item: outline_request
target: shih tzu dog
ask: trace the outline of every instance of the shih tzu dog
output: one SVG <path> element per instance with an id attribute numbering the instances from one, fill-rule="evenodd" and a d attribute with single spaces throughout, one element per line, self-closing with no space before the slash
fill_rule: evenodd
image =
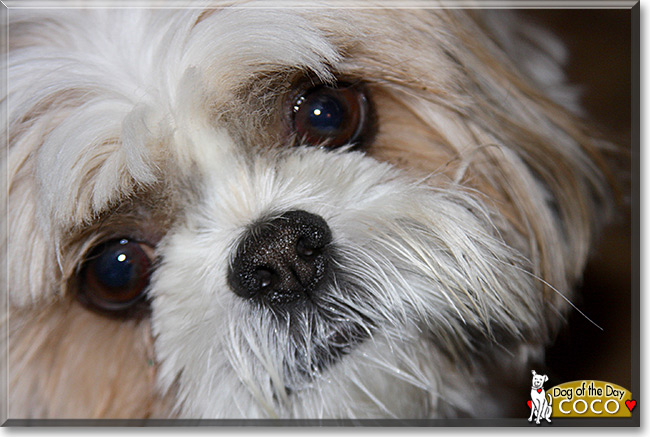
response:
<path id="1" fill-rule="evenodd" d="M 580 122 L 576 93 L 561 72 L 566 52 L 554 37 L 510 12 L 450 9 L 403 9 L 330 4 L 273 8 L 268 2 L 218 2 L 190 9 L 30 9 L 9 11 L 7 65 L 7 222 L 3 242 L 7 253 L 9 308 L 9 416 L 13 418 L 379 418 L 500 417 L 503 400 L 494 395 L 493 376 L 529 379 L 531 360 L 538 360 L 572 305 L 572 288 L 581 276 L 593 238 L 610 213 L 612 190 L 602 151 L 610 147 Z"/>

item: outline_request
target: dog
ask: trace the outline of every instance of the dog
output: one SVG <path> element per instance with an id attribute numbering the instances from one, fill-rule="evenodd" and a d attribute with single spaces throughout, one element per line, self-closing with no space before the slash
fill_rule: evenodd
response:
<path id="1" fill-rule="evenodd" d="M 544 419 L 551 424 L 552 404 L 552 398 L 549 393 L 547 400 L 547 396 L 543 386 L 548 379 L 547 375 L 538 375 L 535 370 L 532 370 L 533 378 L 532 377 L 531 400 L 531 414 L 528 420 L 531 423 L 536 412 L 535 423 L 539 425 L 541 419 Z"/>
<path id="2" fill-rule="evenodd" d="M 611 146 L 582 121 L 577 91 L 565 79 L 566 50 L 550 33 L 508 11 L 340 7 L 339 2 L 273 7 L 270 3 L 216 1 L 188 9 L 18 9 L 9 11 L 7 57 L 7 222 L 2 237 L 7 256 L 9 316 L 9 418 L 418 418 L 503 417 L 504 407 L 490 375 L 512 375 L 526 382 L 530 363 L 538 362 L 570 309 L 592 242 L 612 214 L 612 177 L 604 156 Z"/>

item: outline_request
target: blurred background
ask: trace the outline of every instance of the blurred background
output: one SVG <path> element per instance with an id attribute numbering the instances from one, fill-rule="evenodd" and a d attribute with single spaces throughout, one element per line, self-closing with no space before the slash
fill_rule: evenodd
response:
<path id="1" fill-rule="evenodd" d="M 583 283 L 574 302 L 584 313 L 602 327 L 602 332 L 574 310 L 571 314 L 565 329 L 561 331 L 554 346 L 547 351 L 549 387 L 568 381 L 586 379 L 601 380 L 620 385 L 634 392 L 632 374 L 632 311 L 638 309 L 632 307 L 632 238 L 633 234 L 631 205 L 620 206 L 618 221 L 607 229 L 601 238 L 586 270 Z M 597 128 L 607 137 L 622 147 L 627 154 L 631 152 L 632 64 L 632 10 L 568 10 L 530 10 L 522 12 L 563 39 L 570 52 L 569 76 L 571 81 L 582 86 L 584 107 Z M 629 190 L 629 175 L 619 177 L 625 190 Z M 623 160 L 623 166 L 630 173 L 630 162 Z M 638 342 L 639 330 L 636 326 L 636 338 Z M 638 385 L 638 373 L 635 381 Z"/>

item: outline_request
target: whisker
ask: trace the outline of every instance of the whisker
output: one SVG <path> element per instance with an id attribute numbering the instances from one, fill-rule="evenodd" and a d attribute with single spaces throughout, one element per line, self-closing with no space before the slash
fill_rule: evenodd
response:
<path id="1" fill-rule="evenodd" d="M 605 330 L 591 319 L 582 311 L 575 305 L 563 294 L 559 290 L 543 279 L 537 275 L 524 269 L 517 266 L 508 264 L 509 266 L 514 268 L 528 275 L 547 286 L 557 294 L 565 301 L 575 310 L 598 329 L 603 331 Z M 506 264 L 503 260 L 496 259 L 496 261 Z"/>

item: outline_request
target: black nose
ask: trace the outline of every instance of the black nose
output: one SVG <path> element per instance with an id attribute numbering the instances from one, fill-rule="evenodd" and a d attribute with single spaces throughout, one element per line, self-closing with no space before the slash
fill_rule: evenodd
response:
<path id="1" fill-rule="evenodd" d="M 274 220 L 258 224 L 251 229 L 248 235 L 240 244 L 229 270 L 228 279 L 229 285 L 235 293 L 244 298 L 258 298 L 274 305 L 284 305 L 306 298 L 315 290 L 325 277 L 329 260 L 328 246 L 332 239 L 330 228 L 322 217 L 300 210 L 287 212 Z"/>

